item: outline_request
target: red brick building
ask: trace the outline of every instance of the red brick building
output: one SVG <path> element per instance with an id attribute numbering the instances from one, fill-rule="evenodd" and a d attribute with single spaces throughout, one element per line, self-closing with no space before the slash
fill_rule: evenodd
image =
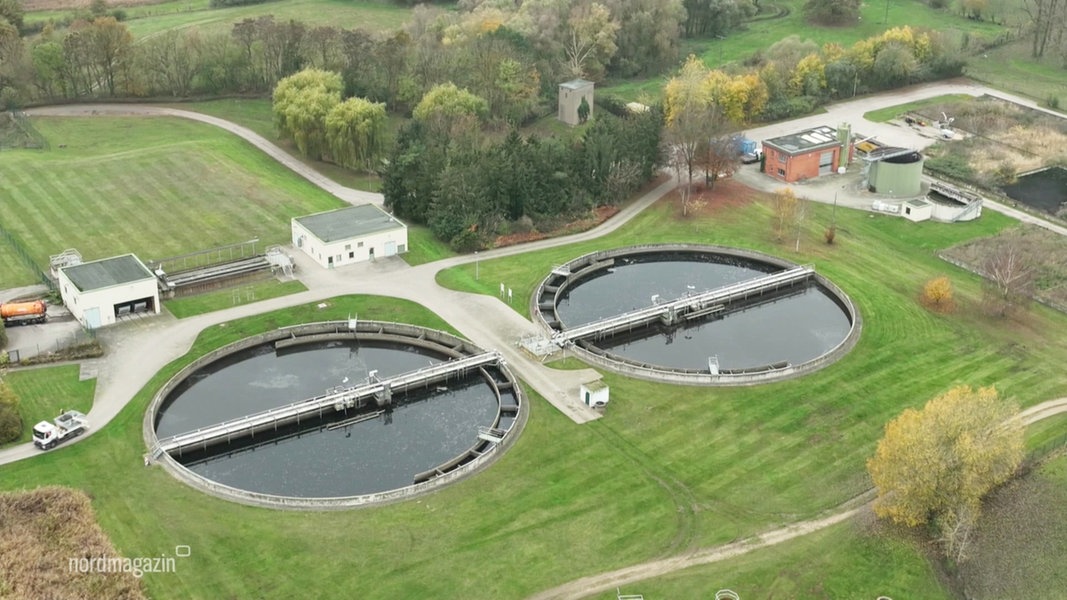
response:
<path id="1" fill-rule="evenodd" d="M 839 130 L 825 125 L 797 133 L 766 140 L 762 142 L 765 159 L 764 172 L 768 175 L 788 183 L 809 179 L 836 172 L 837 168 L 851 162 L 853 149 L 850 130 L 845 125 Z M 842 151 L 846 152 L 844 161 L 842 161 Z"/>

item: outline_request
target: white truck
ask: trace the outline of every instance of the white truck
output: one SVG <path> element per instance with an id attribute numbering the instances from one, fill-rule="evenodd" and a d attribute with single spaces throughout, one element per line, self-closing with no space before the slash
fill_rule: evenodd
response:
<path id="1" fill-rule="evenodd" d="M 49 449 L 70 438 L 78 436 L 88 428 L 88 420 L 85 414 L 74 410 L 64 412 L 54 419 L 53 423 L 42 421 L 35 425 L 33 429 L 33 441 L 36 446 L 43 450 Z"/>

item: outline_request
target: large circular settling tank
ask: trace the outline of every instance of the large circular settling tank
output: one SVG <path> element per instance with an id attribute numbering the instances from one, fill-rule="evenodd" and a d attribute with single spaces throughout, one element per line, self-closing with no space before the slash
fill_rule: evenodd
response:
<path id="1" fill-rule="evenodd" d="M 312 324 L 273 332 L 229 346 L 184 368 L 157 396 L 144 421 L 151 458 L 163 461 L 176 475 L 209 491 L 237 500 L 289 506 L 352 505 L 410 495 L 473 470 L 486 461 L 521 429 L 519 396 L 510 372 L 495 353 L 488 353 L 448 334 L 405 325 L 354 321 Z"/>
<path id="2" fill-rule="evenodd" d="M 559 343 L 578 352 L 585 359 L 629 375 L 691 383 L 718 384 L 751 383 L 790 376 L 823 366 L 848 351 L 859 335 L 859 318 L 851 302 L 838 288 L 812 270 L 757 252 L 712 246 L 662 245 L 609 250 L 586 255 L 554 269 L 534 294 L 532 311 Z M 601 330 L 596 326 L 641 313 L 653 317 Z M 753 288 L 754 282 L 774 280 L 796 272 L 796 277 Z M 590 329 L 595 331 L 569 339 L 565 336 Z M 731 289 L 743 291 L 727 296 L 719 293 Z"/>

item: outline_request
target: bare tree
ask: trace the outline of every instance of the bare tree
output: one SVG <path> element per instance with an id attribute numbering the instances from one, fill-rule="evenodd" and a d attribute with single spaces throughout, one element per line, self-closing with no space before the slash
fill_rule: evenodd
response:
<path id="1" fill-rule="evenodd" d="M 982 270 L 987 279 L 984 295 L 986 308 L 990 314 L 1003 317 L 1008 315 L 1013 309 L 1025 303 L 1033 292 L 1035 273 L 1033 264 L 1018 243 L 1003 243 L 987 255 L 982 264 Z"/>
<path id="2" fill-rule="evenodd" d="M 1054 32 L 1058 32 L 1062 29 L 1064 18 L 1064 0 L 1024 0 L 1023 9 L 1028 15 L 1032 24 L 1031 56 L 1038 59 L 1043 56 Z"/>
<path id="3" fill-rule="evenodd" d="M 668 135 L 667 148 L 668 163 L 673 169 L 679 184 L 678 189 L 682 208 L 683 216 L 688 216 L 692 200 L 692 179 L 694 162 L 697 151 L 697 145 L 695 141 L 681 139 L 676 136 Z"/>
<path id="4" fill-rule="evenodd" d="M 797 198 L 796 207 L 793 213 L 793 223 L 795 230 L 796 237 L 795 246 L 795 252 L 799 253 L 802 228 L 809 211 L 809 201 L 803 198 Z"/>
<path id="5" fill-rule="evenodd" d="M 775 192 L 772 198 L 773 206 L 773 232 L 776 240 L 780 241 L 784 239 L 788 233 L 790 228 L 795 223 L 798 201 L 794 193 L 791 188 L 782 188 Z"/>

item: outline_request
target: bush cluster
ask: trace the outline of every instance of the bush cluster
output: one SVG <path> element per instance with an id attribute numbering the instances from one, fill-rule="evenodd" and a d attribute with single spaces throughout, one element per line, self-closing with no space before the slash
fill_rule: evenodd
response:
<path id="1" fill-rule="evenodd" d="M 0 380 L 0 445 L 17 440 L 21 435 L 23 428 L 23 422 L 18 410 L 18 398 L 5 381 Z"/>

